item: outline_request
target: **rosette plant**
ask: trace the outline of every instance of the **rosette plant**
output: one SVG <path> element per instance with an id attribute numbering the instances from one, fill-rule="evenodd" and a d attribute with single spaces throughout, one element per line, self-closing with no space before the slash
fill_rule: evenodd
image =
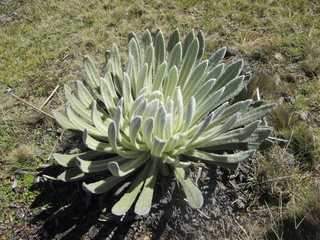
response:
<path id="1" fill-rule="evenodd" d="M 130 183 L 122 196 L 112 209 L 114 215 L 124 215 L 134 204 L 134 212 L 140 215 L 147 214 L 150 210 L 157 176 L 173 174 L 182 188 L 191 207 L 200 208 L 204 202 L 201 192 L 188 176 L 190 166 L 199 164 L 216 165 L 226 168 L 235 169 L 239 163 L 252 156 L 256 150 L 270 145 L 268 137 L 272 129 L 261 124 L 261 119 L 274 109 L 274 104 L 262 105 L 261 101 L 248 100 L 231 103 L 232 99 L 246 86 L 251 77 L 240 75 L 243 64 L 242 60 L 231 62 L 222 62 L 227 48 L 218 49 L 208 60 L 202 60 L 205 42 L 201 30 L 196 35 L 192 30 L 181 42 L 179 30 L 173 31 L 166 45 L 162 31 L 158 30 L 154 38 L 147 29 L 139 40 L 135 33 L 130 33 L 128 39 L 128 62 L 124 70 L 122 67 L 119 52 L 115 44 L 106 54 L 107 62 L 104 75 L 100 74 L 90 57 L 84 56 L 84 70 L 85 84 L 78 80 L 75 92 L 69 86 L 65 86 L 66 102 L 66 116 L 54 110 L 54 117 L 63 128 L 82 133 L 84 143 L 89 151 L 78 154 L 65 155 L 56 153 L 54 157 L 58 163 L 68 168 L 57 177 L 64 181 L 72 181 L 89 178 L 97 181 L 83 184 L 83 188 L 87 191 L 98 194 L 106 192 L 128 179 Z"/>

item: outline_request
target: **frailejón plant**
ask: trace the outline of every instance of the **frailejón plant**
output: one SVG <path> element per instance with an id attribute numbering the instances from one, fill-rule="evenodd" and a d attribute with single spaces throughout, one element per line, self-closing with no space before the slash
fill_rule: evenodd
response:
<path id="1" fill-rule="evenodd" d="M 85 84 L 78 80 L 76 91 L 65 85 L 65 93 L 68 101 L 66 105 L 66 116 L 54 111 L 55 118 L 63 128 L 83 132 L 83 141 L 89 150 L 83 153 L 70 155 L 54 154 L 56 161 L 67 168 L 58 178 L 64 181 L 71 181 L 89 178 L 99 175 L 106 177 L 89 184 L 83 183 L 84 190 L 97 194 L 106 192 L 130 177 L 131 182 L 125 193 L 112 208 L 112 214 L 124 215 L 135 202 L 134 213 L 141 215 L 146 214 L 150 211 L 156 180 L 159 174 L 166 175 L 172 173 L 180 184 L 191 207 L 200 208 L 204 202 L 201 192 L 188 176 L 189 167 L 200 162 L 209 165 L 218 165 L 226 168 L 235 169 L 239 163 L 252 156 L 255 150 L 270 144 L 268 137 L 272 128 L 261 125 L 261 119 L 275 108 L 275 104 L 263 105 L 261 101 L 246 100 L 232 104 L 228 101 L 238 94 L 248 83 L 249 77 L 240 75 L 243 64 L 243 60 L 222 63 L 227 48 L 218 49 L 208 60 L 201 60 L 204 50 L 205 41 L 201 30 L 196 36 L 192 30 L 181 43 L 178 29 L 173 31 L 166 45 L 162 31 L 158 30 L 154 39 L 147 29 L 139 40 L 133 31 L 128 38 L 128 62 L 124 71 L 122 68 L 118 49 L 116 45 L 106 52 L 107 63 L 104 75 L 101 75 L 89 57 L 84 56 L 84 68 Z"/>

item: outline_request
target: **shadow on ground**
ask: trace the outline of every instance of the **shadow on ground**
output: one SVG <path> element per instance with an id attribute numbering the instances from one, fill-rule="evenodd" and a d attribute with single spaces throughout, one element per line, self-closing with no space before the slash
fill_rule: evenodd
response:
<path id="1" fill-rule="evenodd" d="M 136 216 L 131 210 L 123 218 L 110 214 L 110 210 L 119 197 L 115 197 L 115 192 L 101 195 L 96 195 L 85 192 L 81 186 L 82 182 L 66 183 L 59 181 L 48 180 L 35 184 L 31 189 L 40 192 L 30 208 L 44 207 L 42 211 L 31 219 L 30 225 L 37 226 L 35 239 L 57 239 L 61 240 L 82 239 L 175 239 L 207 239 L 226 238 L 241 231 L 235 221 L 236 216 L 246 208 L 246 200 L 239 201 L 239 196 L 243 195 L 240 190 L 234 188 L 234 184 L 245 181 L 249 173 L 241 170 L 232 174 L 227 170 L 216 168 L 204 168 L 198 180 L 198 184 L 204 196 L 204 204 L 200 211 L 190 208 L 184 199 L 183 191 L 178 188 L 175 181 L 171 178 L 162 178 L 155 187 L 154 204 L 150 213 L 144 216 Z M 40 174 L 55 176 L 64 171 L 61 166 L 53 165 L 43 170 Z M 196 174 L 190 177 L 195 178 Z"/>

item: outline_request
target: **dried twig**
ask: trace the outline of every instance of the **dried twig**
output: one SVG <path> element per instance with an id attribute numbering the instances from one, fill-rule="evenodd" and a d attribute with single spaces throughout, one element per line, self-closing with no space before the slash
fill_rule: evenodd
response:
<path id="1" fill-rule="evenodd" d="M 198 181 L 201 176 L 202 171 L 202 167 L 199 167 L 198 170 L 195 182 L 196 185 L 198 185 Z"/>
<path id="2" fill-rule="evenodd" d="M 239 227 L 244 233 L 246 235 L 247 239 L 250 239 L 250 236 L 249 235 L 243 226 L 236 220 L 235 221 Z"/>
<path id="3" fill-rule="evenodd" d="M 285 142 L 289 142 L 289 140 L 283 139 L 272 137 L 269 136 L 268 139 L 278 141 Z"/>
<path id="4" fill-rule="evenodd" d="M 260 101 L 261 99 L 261 97 L 259 87 L 257 87 L 256 90 L 257 100 Z M 268 123 L 265 117 L 261 120 L 263 120 L 265 125 L 268 126 Z"/>
<path id="5" fill-rule="evenodd" d="M 295 229 L 298 229 L 301 224 L 306 218 L 314 209 L 316 206 L 313 206 L 301 220 L 296 226 L 296 222 L 295 225 Z"/>
<path id="6" fill-rule="evenodd" d="M 199 213 L 205 217 L 205 218 L 209 219 L 211 218 L 199 209 L 196 209 Z M 184 201 L 188 202 L 186 198 L 184 198 Z"/>
<path id="7" fill-rule="evenodd" d="M 47 179 L 54 180 L 59 180 L 57 178 L 47 175 L 42 175 L 42 176 L 46 181 Z"/>
<path id="8" fill-rule="evenodd" d="M 46 100 L 41 106 L 39 109 L 42 109 L 49 101 L 53 96 L 58 89 L 59 87 L 59 85 L 56 86 L 56 87 L 50 95 Z"/>
<path id="9" fill-rule="evenodd" d="M 118 228 L 118 226 L 116 226 L 111 232 L 108 237 L 107 239 L 113 239 L 114 234 L 115 232 Z M 120 220 L 120 223 L 122 223 L 125 216 L 126 215 L 123 215 Z"/>
<path id="10" fill-rule="evenodd" d="M 259 87 L 257 87 L 256 90 L 257 99 L 258 101 L 261 100 L 260 94 Z"/>
<path id="11" fill-rule="evenodd" d="M 51 115 L 42 110 L 35 106 L 30 103 L 29 103 L 17 96 L 13 93 L 13 89 L 8 89 L 10 90 L 7 90 L 8 95 L 9 94 L 18 100 L 22 102 L 35 110 L 40 112 L 53 119 L 55 118 Z"/>

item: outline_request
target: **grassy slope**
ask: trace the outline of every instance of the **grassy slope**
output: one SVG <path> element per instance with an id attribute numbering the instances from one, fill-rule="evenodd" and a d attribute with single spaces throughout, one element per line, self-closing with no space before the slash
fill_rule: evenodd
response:
<path id="1" fill-rule="evenodd" d="M 287 0 L 267 1 L 232 0 L 228 1 L 199 1 L 195 0 L 173 1 L 88 1 L 72 0 L 68 1 L 35 0 L 31 1 L 2 1 L 0 5 L 0 56 L 0 164 L 2 189 L 0 194 L 1 220 L 6 223 L 23 221 L 22 217 L 15 212 L 15 207 L 2 199 L 29 204 L 34 196 L 26 190 L 35 181 L 35 175 L 22 172 L 34 172 L 38 164 L 46 162 L 56 138 L 54 122 L 19 103 L 3 91 L 9 87 L 16 89 L 16 94 L 39 107 L 56 86 L 81 78 L 82 56 L 86 54 L 91 55 L 103 70 L 104 53 L 114 41 L 124 53 L 127 33 L 132 30 L 139 34 L 147 28 L 153 32 L 160 27 L 166 35 L 177 27 L 183 34 L 192 29 L 202 29 L 207 39 L 206 53 L 208 57 L 216 48 L 227 45 L 246 61 L 246 65 L 254 72 L 254 78 L 247 94 L 255 97 L 255 90 L 258 86 L 265 101 L 279 103 L 280 107 L 267 121 L 276 128 L 275 137 L 290 139 L 289 143 L 281 143 L 257 158 L 253 168 L 256 174 L 249 187 L 253 189 L 252 200 L 254 211 L 247 214 L 257 215 L 256 210 L 260 208 L 256 223 L 244 225 L 244 235 L 248 237 L 257 230 L 264 232 L 266 228 L 259 223 L 263 220 L 266 226 L 284 224 L 284 219 L 292 217 L 298 222 L 305 216 L 307 220 L 314 209 L 307 207 L 313 204 L 319 208 L 319 191 L 309 191 L 308 187 L 316 187 L 318 183 L 319 146 L 317 142 L 319 137 L 320 69 L 320 50 L 319 46 L 320 32 L 319 20 L 320 8 L 318 1 L 291 1 Z M 48 111 L 63 104 L 63 96 L 60 92 L 44 110 Z M 292 166 L 288 168 L 288 152 L 295 155 Z M 10 189 L 15 177 L 18 184 L 15 193 Z M 278 204 L 285 197 L 292 200 L 286 205 Z M 273 232 L 281 233 L 281 228 L 274 227 Z M 267 204 L 259 205 L 258 200 L 262 201 L 266 200 Z M 307 116 L 302 122 L 303 114 Z M 13 173 L 20 170 L 20 174 Z"/>

